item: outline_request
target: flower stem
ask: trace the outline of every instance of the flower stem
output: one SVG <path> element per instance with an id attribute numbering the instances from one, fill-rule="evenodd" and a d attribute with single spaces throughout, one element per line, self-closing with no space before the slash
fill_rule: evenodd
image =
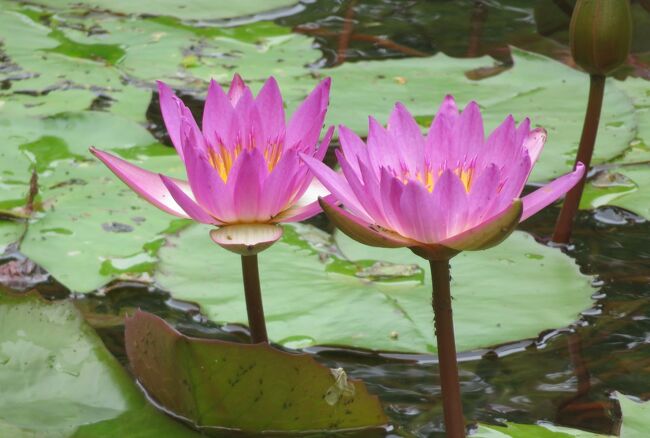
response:
<path id="1" fill-rule="evenodd" d="M 576 158 L 576 162 L 582 162 L 585 166 L 586 170 L 589 170 L 598 129 L 603 99 L 605 83 L 605 75 L 590 75 L 590 86 L 587 109 L 585 116 L 578 152 Z M 568 243 L 571 237 L 574 219 L 578 210 L 586 179 L 587 171 L 585 174 L 582 178 L 567 194 L 560 213 L 557 220 L 553 236 L 553 241 L 557 243 Z"/>
<path id="2" fill-rule="evenodd" d="M 246 303 L 250 334 L 252 339 L 252 343 L 268 343 L 268 339 L 265 322 L 260 285 L 257 255 L 241 255 L 243 279 Z"/>
<path id="3" fill-rule="evenodd" d="M 465 428 L 459 380 L 453 325 L 453 319 L 450 289 L 450 269 L 448 260 L 430 260 L 430 264 L 433 286 L 432 296 L 439 365 L 439 371 L 442 393 L 445 428 L 447 438 L 460 438 L 465 437 Z"/>

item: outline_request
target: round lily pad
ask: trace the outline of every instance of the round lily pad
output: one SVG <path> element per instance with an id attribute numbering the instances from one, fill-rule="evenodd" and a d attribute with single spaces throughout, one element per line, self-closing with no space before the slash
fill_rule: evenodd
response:
<path id="1" fill-rule="evenodd" d="M 46 269 L 60 282 L 72 290 L 79 292 L 89 292 L 102 286 L 114 278 L 131 275 L 146 276 L 152 269 L 155 262 L 153 255 L 162 242 L 163 232 L 170 227 L 176 218 L 160 211 L 142 200 L 100 163 L 90 162 L 73 163 L 69 161 L 59 163 L 55 170 L 48 175 L 41 178 L 41 195 L 45 211 L 32 220 L 21 246 L 21 252 Z M 145 165 L 152 170 L 177 175 L 183 171 L 183 165 L 176 155 L 150 158 Z"/>
<path id="2" fill-rule="evenodd" d="M 107 3 L 100 0 L 50 0 L 46 1 L 36 1 L 35 3 L 57 8 L 79 8 L 107 10 L 123 14 L 172 16 L 183 19 L 201 20 L 227 19 L 267 12 L 297 4 L 298 0 L 240 0 L 236 2 L 215 2 L 211 0 L 194 0 L 190 2 L 183 0 L 141 1 L 119 0 L 113 0 Z"/>
<path id="3" fill-rule="evenodd" d="M 379 250 L 361 245 L 340 235 L 336 239 L 310 226 L 286 226 L 284 239 L 259 255 L 263 295 L 269 335 L 273 341 L 292 347 L 331 344 L 378 350 L 413 352 L 436 352 L 432 321 L 431 290 L 427 262 L 406 250 Z M 470 350 L 537 336 L 541 331 L 565 326 L 576 320 L 580 312 L 590 307 L 593 291 L 589 278 L 581 274 L 573 261 L 558 250 L 538 244 L 528 234 L 517 232 L 501 245 L 488 251 L 461 254 L 452 260 L 455 323 L 458 350 Z M 214 321 L 247 323 L 239 258 L 213 244 L 208 235 L 209 227 L 195 225 L 168 240 L 168 244 L 160 250 L 156 281 L 176 298 L 199 303 L 204 313 Z M 337 243 L 341 253 L 331 252 Z"/>
<path id="4" fill-rule="evenodd" d="M 10 437 L 26 436 L 53 437 L 83 436 L 104 437 L 115 436 L 129 428 L 140 437 L 153 437 L 168 433 L 181 437 L 197 435 L 159 412 L 150 405 L 113 356 L 107 351 L 102 342 L 69 301 L 45 302 L 36 295 L 18 296 L 0 294 L 0 384 L 4 390 L 0 401 L 0 435 Z"/>

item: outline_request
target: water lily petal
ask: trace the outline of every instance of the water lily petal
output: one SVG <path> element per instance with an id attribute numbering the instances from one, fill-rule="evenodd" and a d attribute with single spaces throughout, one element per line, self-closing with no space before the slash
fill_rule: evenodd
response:
<path id="1" fill-rule="evenodd" d="M 188 214 L 176 202 L 160 179 L 157 173 L 148 171 L 130 163 L 112 154 L 91 147 L 90 151 L 99 159 L 119 178 L 135 192 L 149 202 L 160 209 L 175 216 L 183 218 L 190 218 Z M 187 182 L 171 178 L 184 193 L 191 197 L 191 191 Z"/>
<path id="2" fill-rule="evenodd" d="M 326 110 L 329 102 L 329 94 L 331 82 L 331 78 L 327 78 L 318 84 L 318 85 L 300 105 L 293 114 L 289 122 L 286 133 L 285 143 L 285 147 L 292 148 L 300 145 L 306 147 L 310 147 L 316 144 L 321 128 L 322 128 Z M 306 150 L 300 149 L 304 152 Z"/>
<path id="3" fill-rule="evenodd" d="M 435 184 L 432 194 L 432 204 L 437 207 L 432 210 L 431 225 L 434 235 L 434 239 L 438 242 L 456 234 L 466 226 L 465 221 L 468 211 L 467 198 L 467 194 L 464 186 L 460 179 L 453 171 L 446 169 Z"/>
<path id="4" fill-rule="evenodd" d="M 301 154 L 300 156 L 304 162 L 318 179 L 329 191 L 337 200 L 345 205 L 347 209 L 368 222 L 373 221 L 357 199 L 349 185 L 345 180 L 342 175 L 335 172 L 322 162 L 315 159 L 305 154 Z"/>
<path id="5" fill-rule="evenodd" d="M 186 169 L 190 187 L 198 204 L 209 213 L 223 222 L 230 223 L 237 221 L 232 192 L 232 185 L 226 185 L 219 175 L 217 171 L 212 167 L 204 150 L 193 145 L 197 140 L 198 133 L 188 130 L 184 138 L 184 147 L 186 159 Z M 190 139 L 194 136 L 194 140 Z"/>
<path id="6" fill-rule="evenodd" d="M 327 202 L 337 204 L 336 198 L 315 178 L 303 197 L 301 198 L 288 209 L 282 212 L 271 221 L 275 223 L 284 222 L 299 222 L 311 218 L 322 211 L 318 199 L 323 197 Z"/>
<path id="7" fill-rule="evenodd" d="M 180 157 L 184 160 L 184 156 L 182 148 L 182 140 L 181 123 L 184 113 L 183 109 L 187 109 L 183 102 L 176 96 L 171 88 L 161 81 L 157 81 L 161 111 L 165 125 L 171 140 Z M 193 123 L 196 127 L 196 123 L 188 109 L 187 111 L 190 115 L 188 122 Z"/>
<path id="8" fill-rule="evenodd" d="M 255 103 L 262 117 L 264 132 L 264 137 L 266 142 L 279 144 L 284 141 L 285 131 L 286 127 L 284 107 L 282 97 L 277 82 L 274 77 L 270 77 L 264 84 L 255 99 Z"/>
<path id="9" fill-rule="evenodd" d="M 476 102 L 471 101 L 464 109 L 456 121 L 454 128 L 453 153 L 450 162 L 460 161 L 461 162 L 468 158 L 471 158 L 481 153 L 485 140 L 483 122 L 479 107 Z"/>
<path id="10" fill-rule="evenodd" d="M 210 231 L 210 235 L 214 242 L 226 249 L 235 253 L 246 256 L 250 255 L 254 255 L 266 249 L 282 237 L 283 232 L 283 228 L 277 225 L 269 224 L 235 224 L 221 227 Z"/>
<path id="11" fill-rule="evenodd" d="M 453 96 L 447 95 L 440 106 L 433 120 L 428 132 L 425 142 L 427 159 L 435 166 L 439 165 L 445 158 L 450 156 L 451 152 L 453 134 L 453 128 L 459 116 L 459 111 Z"/>
<path id="12" fill-rule="evenodd" d="M 400 161 L 406 165 L 407 169 L 415 173 L 418 167 L 424 161 L 425 139 L 421 132 L 421 129 L 413 117 L 403 104 L 398 102 L 395 106 L 389 118 L 387 129 L 398 143 L 393 145 L 393 151 L 400 156 Z"/>
<path id="13" fill-rule="evenodd" d="M 189 216 L 193 220 L 206 224 L 221 225 L 222 223 L 206 212 L 192 199 L 170 178 L 165 176 L 166 175 L 158 174 L 161 180 L 173 198 Z"/>
<path id="14" fill-rule="evenodd" d="M 231 147 L 235 141 L 237 126 L 234 109 L 229 99 L 219 84 L 215 81 L 211 80 L 209 86 L 204 108 L 202 123 L 203 133 L 210 144 L 214 147 L 224 144 Z"/>
<path id="15" fill-rule="evenodd" d="M 228 93 L 228 97 L 233 107 L 235 107 L 244 93 L 248 88 L 239 74 L 235 73 L 231 82 L 230 87 Z"/>
<path id="16" fill-rule="evenodd" d="M 339 125 L 338 130 L 341 147 L 346 158 L 356 173 L 360 176 L 360 170 L 358 164 L 360 162 L 369 162 L 367 147 L 361 138 L 351 130 L 343 125 Z"/>
<path id="17" fill-rule="evenodd" d="M 585 166 L 579 162 L 574 171 L 566 174 L 560 177 L 531 193 L 523 198 L 523 211 L 521 221 L 525 220 L 545 207 L 549 205 L 561 197 L 578 183 L 585 173 Z"/>
<path id="18" fill-rule="evenodd" d="M 235 212 L 239 222 L 265 222 L 271 219 L 269 213 L 262 217 L 259 213 L 261 189 L 261 180 L 265 179 L 268 172 L 267 165 L 259 149 L 253 149 L 251 150 L 242 152 L 233 166 L 229 179 L 228 185 L 232 184 Z"/>
<path id="19" fill-rule="evenodd" d="M 417 245 L 417 242 L 390 231 L 381 229 L 377 226 L 364 221 L 358 217 L 327 201 L 321 198 L 320 203 L 323 210 L 334 225 L 350 237 L 359 242 L 370 246 L 394 248 Z"/>
<path id="20" fill-rule="evenodd" d="M 531 170 L 534 165 L 539 157 L 541 153 L 547 137 L 546 131 L 542 128 L 537 128 L 529 133 L 523 143 L 523 147 L 528 151 L 530 157 L 531 165 Z"/>
<path id="21" fill-rule="evenodd" d="M 514 199 L 508 208 L 497 214 L 487 219 L 480 224 L 461 233 L 446 239 L 439 243 L 445 246 L 459 251 L 468 250 L 480 250 L 489 248 L 499 243 L 512 233 L 518 224 L 523 210 L 523 202 L 519 199 Z"/>

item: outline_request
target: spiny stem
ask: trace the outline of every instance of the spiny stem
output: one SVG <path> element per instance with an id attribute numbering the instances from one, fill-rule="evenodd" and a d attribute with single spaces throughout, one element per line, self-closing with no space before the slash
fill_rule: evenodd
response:
<path id="1" fill-rule="evenodd" d="M 586 179 L 587 170 L 589 170 L 597 134 L 603 99 L 605 83 L 605 76 L 601 75 L 590 75 L 590 86 L 587 109 L 584 121 L 583 128 L 578 151 L 576 158 L 576 164 L 581 161 L 585 166 L 586 172 L 580 181 L 567 194 L 560 213 L 557 220 L 553 236 L 553 241 L 557 243 L 568 243 L 571 237 L 574 219 L 578 210 Z"/>
<path id="2" fill-rule="evenodd" d="M 432 297 L 438 353 L 440 379 L 442 392 L 445 429 L 447 438 L 463 438 L 466 434 L 463 412 L 454 335 L 452 307 L 450 291 L 450 275 L 449 260 L 440 261 L 430 260 L 430 265 L 433 283 Z"/>
<path id="3" fill-rule="evenodd" d="M 246 303 L 250 334 L 252 339 L 252 343 L 268 343 L 268 339 L 265 322 L 260 285 L 257 255 L 241 255 L 243 279 Z"/>

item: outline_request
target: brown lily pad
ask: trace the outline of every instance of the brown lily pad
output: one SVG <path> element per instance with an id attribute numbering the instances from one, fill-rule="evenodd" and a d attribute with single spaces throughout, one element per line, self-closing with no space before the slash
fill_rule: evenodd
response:
<path id="1" fill-rule="evenodd" d="M 168 410 L 191 421 L 196 427 L 234 429 L 250 433 L 328 430 L 349 430 L 380 427 L 387 424 L 387 419 L 377 397 L 369 394 L 363 382 L 347 378 L 343 369 L 330 369 L 318 363 L 309 355 L 283 352 L 265 344 L 243 344 L 184 336 L 159 317 L 138 310 L 133 317 L 126 319 L 126 349 L 133 372 L 151 396 Z"/>

